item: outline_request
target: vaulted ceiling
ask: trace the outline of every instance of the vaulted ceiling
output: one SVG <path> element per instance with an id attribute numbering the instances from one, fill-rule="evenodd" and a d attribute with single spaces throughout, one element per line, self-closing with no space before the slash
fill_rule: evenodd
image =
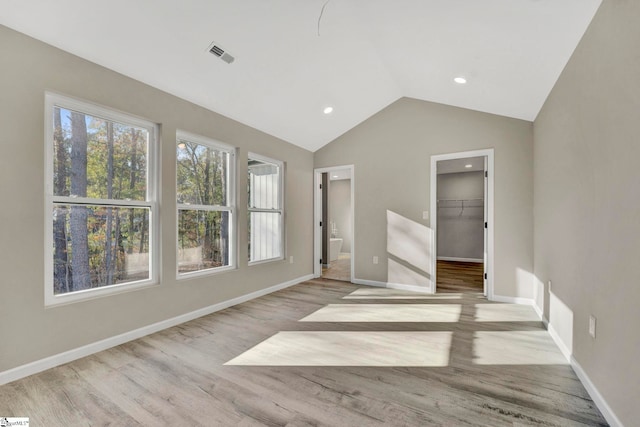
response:
<path id="1" fill-rule="evenodd" d="M 403 96 L 533 121 L 600 4 L 598 0 L 167 0 L 0 0 L 0 24 L 4 25 L 309 150 L 313 152 Z M 230 65 L 207 51 L 212 41 L 236 58 Z M 467 84 L 456 84 L 453 78 L 463 76 Z M 331 115 L 322 113 L 326 106 L 334 107 Z"/>

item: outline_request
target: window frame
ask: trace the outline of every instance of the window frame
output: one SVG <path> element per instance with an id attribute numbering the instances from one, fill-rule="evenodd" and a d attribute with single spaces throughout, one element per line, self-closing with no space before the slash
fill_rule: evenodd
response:
<path id="1" fill-rule="evenodd" d="M 278 183 L 279 187 L 278 198 L 279 209 L 269 209 L 253 208 L 249 207 L 249 197 L 247 200 L 247 217 L 253 212 L 280 213 L 280 256 L 254 261 L 250 260 L 251 252 L 249 246 L 251 240 L 248 229 L 247 232 L 248 266 L 252 266 L 277 261 L 281 261 L 286 258 L 285 227 L 285 218 L 284 197 L 285 189 L 284 185 L 285 165 L 284 161 L 278 160 L 249 151 L 247 159 L 247 173 L 249 169 L 249 161 L 254 160 L 274 164 L 279 167 L 279 172 Z M 247 182 L 247 197 L 248 197 L 250 182 Z"/>
<path id="2" fill-rule="evenodd" d="M 159 211 L 158 190 L 160 186 L 158 170 L 159 160 L 158 140 L 159 136 L 159 124 L 107 107 L 50 92 L 45 92 L 44 124 L 45 128 L 45 160 L 44 171 L 45 189 L 44 242 L 45 254 L 44 283 L 45 293 L 44 297 L 45 307 L 50 307 L 83 301 L 157 285 L 160 281 Z M 149 209 L 149 278 L 56 295 L 54 292 L 53 225 L 51 214 L 53 205 L 65 203 L 71 205 L 100 206 L 122 208 L 138 208 L 143 207 Z M 56 106 L 106 120 L 148 130 L 146 176 L 146 201 L 64 196 L 56 196 L 54 188 L 54 131 L 53 113 Z"/>
<path id="3" fill-rule="evenodd" d="M 217 140 L 178 129 L 176 132 L 175 157 L 176 172 L 174 182 L 176 191 L 174 201 L 176 203 L 175 250 L 176 257 L 175 268 L 176 280 L 182 280 L 218 274 L 237 269 L 237 222 L 236 193 L 237 175 L 236 177 L 237 148 Z M 177 203 L 178 181 L 177 147 L 182 141 L 191 142 L 221 151 L 227 152 L 229 156 L 227 187 L 227 206 L 217 205 L 198 205 Z M 199 210 L 210 212 L 225 211 L 229 212 L 229 265 L 204 269 L 190 272 L 180 273 L 178 261 L 179 247 L 179 210 Z"/>

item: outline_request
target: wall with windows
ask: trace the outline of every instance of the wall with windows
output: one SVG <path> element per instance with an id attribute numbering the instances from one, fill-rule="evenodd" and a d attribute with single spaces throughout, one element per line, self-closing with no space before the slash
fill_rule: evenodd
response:
<path id="1" fill-rule="evenodd" d="M 4 151 L 0 158 L 0 193 L 2 197 L 0 255 L 0 293 L 2 304 L 0 311 L 0 335 L 3 345 L 0 354 L 0 372 L 31 362 L 265 288 L 300 278 L 312 273 L 313 154 L 198 106 L 8 29 L 0 26 L 1 73 L 0 78 L 0 145 Z M 114 294 L 45 308 L 45 260 L 54 250 L 44 230 L 52 229 L 52 204 L 45 196 L 45 116 L 45 95 L 48 91 L 96 105 L 158 125 L 157 199 L 158 242 L 149 242 L 139 233 L 148 219 L 145 207 L 129 206 L 146 201 L 123 195 L 125 211 L 141 210 L 131 217 L 121 216 L 120 230 L 138 230 L 138 238 L 128 246 L 114 238 L 113 245 L 124 248 L 122 274 L 145 275 L 147 244 L 159 259 L 155 266 L 159 284 Z M 225 224 L 221 217 L 231 209 L 221 198 L 188 199 L 194 194 L 185 194 L 177 201 L 178 143 L 176 135 L 179 130 L 233 147 L 237 169 L 231 174 L 235 179 L 235 242 L 230 253 L 224 253 Z M 282 249 L 287 258 L 248 266 L 248 202 L 247 185 L 249 152 L 282 161 L 284 166 L 284 228 Z M 95 210 L 95 221 L 90 223 L 100 246 L 106 244 L 106 231 L 109 206 Z M 237 267 L 211 274 L 187 274 L 177 280 L 178 265 L 201 270 L 218 267 L 232 261 Z M 183 253 L 178 252 L 179 202 L 202 205 L 196 209 L 185 208 Z M 295 254 L 294 264 L 288 262 L 288 254 Z M 60 199 L 60 208 L 73 200 Z M 221 159 L 212 170 L 223 168 Z M 139 191 L 137 179 L 131 192 Z M 110 231 L 116 227 L 113 213 Z M 104 172 L 101 179 L 109 179 L 109 172 Z M 58 196 L 67 197 L 69 192 L 62 191 Z M 207 237 L 207 227 L 214 227 Z M 188 179 L 183 170 L 179 176 Z M 102 276 L 95 280 L 111 280 Z"/>

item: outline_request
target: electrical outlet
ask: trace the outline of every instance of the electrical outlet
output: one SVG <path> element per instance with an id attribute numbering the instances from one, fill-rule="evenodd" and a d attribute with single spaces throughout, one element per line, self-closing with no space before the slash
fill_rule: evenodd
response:
<path id="1" fill-rule="evenodd" d="M 294 257 L 292 256 L 290 256 L 289 259 L 290 264 L 293 264 L 294 262 Z"/>
<path id="2" fill-rule="evenodd" d="M 592 315 L 590 315 L 589 320 L 589 335 L 593 338 L 595 339 L 596 337 L 596 317 Z"/>
<path id="3" fill-rule="evenodd" d="M 551 293 L 552 283 L 550 279 L 548 282 L 548 292 Z"/>
<path id="4" fill-rule="evenodd" d="M 379 260 L 378 256 L 373 256 L 373 264 L 378 264 Z"/>

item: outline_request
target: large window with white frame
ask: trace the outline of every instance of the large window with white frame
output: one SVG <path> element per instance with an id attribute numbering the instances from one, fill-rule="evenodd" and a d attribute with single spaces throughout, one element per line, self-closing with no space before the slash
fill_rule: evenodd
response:
<path id="1" fill-rule="evenodd" d="M 284 233 L 283 184 L 283 162 L 254 154 L 249 152 L 248 165 L 248 218 L 249 250 L 249 264 L 272 260 L 284 259 L 283 237 Z"/>
<path id="2" fill-rule="evenodd" d="M 148 121 L 63 96 L 46 93 L 46 175 L 45 270 L 45 304 L 50 305 L 71 302 L 157 283 L 158 252 L 157 247 L 156 147 L 157 125 Z"/>
<path id="3" fill-rule="evenodd" d="M 187 277 L 197 274 L 204 274 L 234 268 L 235 264 L 234 236 L 235 194 L 235 149 L 225 144 L 203 137 L 180 131 L 177 134 L 177 150 L 176 154 L 177 164 L 177 267 L 178 277 Z"/>

